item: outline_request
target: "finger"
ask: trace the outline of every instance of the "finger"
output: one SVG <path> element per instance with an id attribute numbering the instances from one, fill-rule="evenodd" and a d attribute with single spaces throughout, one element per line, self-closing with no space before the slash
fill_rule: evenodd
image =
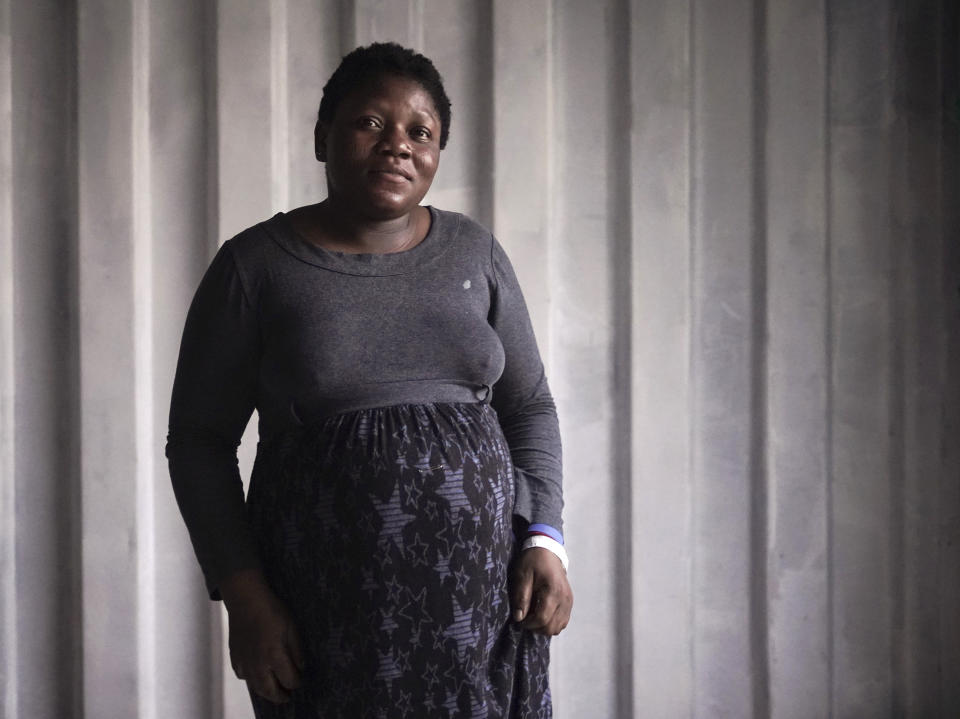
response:
<path id="1" fill-rule="evenodd" d="M 569 609 L 562 600 L 557 608 L 556 612 L 548 623 L 545 628 L 546 633 L 550 636 L 555 636 L 562 632 L 566 627 L 569 620 Z"/>
<path id="2" fill-rule="evenodd" d="M 569 613 L 564 614 L 559 608 L 551 621 L 550 626 L 551 635 L 557 635 L 565 629 L 569 622 Z"/>
<path id="3" fill-rule="evenodd" d="M 291 658 L 298 670 L 302 672 L 305 667 L 305 660 L 298 633 L 292 628 L 287 631 L 287 645 Z"/>
<path id="4" fill-rule="evenodd" d="M 519 622 L 523 620 L 527 615 L 529 608 L 532 592 L 533 577 L 531 572 L 517 572 L 514 576 L 514 580 L 511 595 L 511 602 L 514 621 Z"/>
<path id="5" fill-rule="evenodd" d="M 558 613 L 562 621 L 558 633 L 567 627 L 571 619 L 574 602 L 574 598 L 573 593 L 568 584 L 558 611 Z"/>
<path id="6" fill-rule="evenodd" d="M 556 612 L 557 606 L 555 600 L 540 595 L 541 599 L 531 611 L 528 619 L 523 622 L 523 626 L 529 630 L 541 633 L 546 633 L 548 626 Z"/>
<path id="7" fill-rule="evenodd" d="M 282 688 L 289 690 L 295 689 L 300 686 L 300 673 L 290 656 L 284 651 L 280 651 L 270 659 L 272 672 Z"/>
<path id="8" fill-rule="evenodd" d="M 573 603 L 573 594 L 565 577 L 556 594 L 558 601 L 556 611 L 543 630 L 551 636 L 559 634 L 568 624 L 570 619 Z"/>
<path id="9" fill-rule="evenodd" d="M 552 618 L 556 611 L 560 600 L 560 593 L 549 584 L 544 583 L 536 587 L 533 593 L 528 619 L 524 621 L 524 625 L 530 629 L 543 627 Z"/>
<path id="10" fill-rule="evenodd" d="M 283 703 L 289 699 L 289 693 L 284 689 L 279 684 L 271 669 L 269 668 L 257 675 L 256 681 L 251 681 L 254 691 L 262 697 L 274 703 Z"/>

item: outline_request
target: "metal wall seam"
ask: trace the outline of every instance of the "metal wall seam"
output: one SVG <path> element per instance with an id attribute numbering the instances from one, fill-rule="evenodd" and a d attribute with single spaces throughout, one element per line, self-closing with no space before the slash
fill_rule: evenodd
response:
<path id="1" fill-rule="evenodd" d="M 84 678 L 84 711 L 87 716 L 135 716 L 140 707 L 138 632 L 138 563 L 139 559 L 138 498 L 137 378 L 135 294 L 134 145 L 133 68 L 134 39 L 132 3 L 112 3 L 105 0 L 80 0 L 78 7 L 78 163 L 80 347 L 80 380 L 83 662 Z"/>
<path id="2" fill-rule="evenodd" d="M 150 114 L 151 110 L 151 43 L 150 0 L 131 0 L 131 53 L 132 93 L 131 100 L 132 224 L 133 324 L 131 329 L 134 358 L 134 398 L 136 462 L 136 543 L 138 658 L 138 716 L 144 719 L 157 719 L 156 620 L 155 604 L 156 596 L 154 474 L 155 429 L 153 420 L 154 402 L 152 382 L 154 353 L 153 346 L 153 271 L 152 234 Z"/>
<path id="3" fill-rule="evenodd" d="M 0 643 L 0 688 L 3 694 L 0 717 L 13 719 L 17 717 L 19 692 L 17 651 L 18 647 L 16 588 L 16 490 L 15 473 L 16 463 L 15 404 L 16 400 L 14 330 L 15 325 L 13 224 L 12 67 L 12 31 L 11 0 L 0 0 L 0 528 Z"/>
<path id="4" fill-rule="evenodd" d="M 938 6 L 938 40 L 940 44 L 937 97 L 939 110 L 938 135 L 938 205 L 940 209 L 938 228 L 943 257 L 939 280 L 944 319 L 941 330 L 945 347 L 942 370 L 944 406 L 940 421 L 943 431 L 938 453 L 939 484 L 938 505 L 943 511 L 938 524 L 937 579 L 938 590 L 939 638 L 938 665 L 944 669 L 939 677 L 938 706 L 942 712 L 960 712 L 960 611 L 960 533 L 960 445 L 956 438 L 960 420 L 960 352 L 960 244 L 960 203 L 957 198 L 960 193 L 960 91 L 960 53 L 957 48 L 960 37 L 960 6 L 953 0 L 943 0 Z"/>
<path id="5" fill-rule="evenodd" d="M 287 209 L 289 205 L 290 161 L 288 80 L 289 72 L 287 59 L 288 47 L 288 17 L 287 0 L 271 0 L 269 5 L 270 49 L 270 83 L 271 183 L 271 206 L 273 212 Z"/>
<path id="6" fill-rule="evenodd" d="M 827 564 L 829 521 L 829 496 L 827 440 L 824 418 L 828 404 L 829 366 L 827 328 L 829 308 L 825 259 L 827 250 L 826 133 L 826 32 L 824 7 L 801 6 L 786 0 L 770 0 L 767 5 L 767 106 L 764 183 L 767 256 L 766 381 L 767 504 L 768 508 L 767 546 L 768 660 L 770 715 L 781 719 L 829 716 L 829 568 Z M 794 72 L 799 63 L 810 72 Z"/>
<path id="7" fill-rule="evenodd" d="M 692 239 L 695 218 L 692 212 L 694 134 L 692 125 L 694 46 L 692 38 L 693 2 L 669 3 L 635 0 L 630 3 L 630 189 L 630 401 L 631 422 L 630 455 L 632 555 L 630 579 L 633 597 L 633 715 L 638 716 L 693 716 L 693 605 L 691 594 L 693 577 L 692 404 L 692 296 L 694 261 Z"/>

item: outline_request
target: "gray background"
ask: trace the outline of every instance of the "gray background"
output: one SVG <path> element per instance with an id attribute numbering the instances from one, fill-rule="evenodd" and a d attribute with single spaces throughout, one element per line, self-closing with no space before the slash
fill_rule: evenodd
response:
<path id="1" fill-rule="evenodd" d="M 557 719 L 604 717 L 703 718 L 960 716 L 960 454 L 958 180 L 958 7 L 952 0 L 494 0 L 219 0 L 0 0 L 0 673 L 3 719 L 249 717 L 245 693 L 224 659 L 221 608 L 208 602 L 170 488 L 162 453 L 170 387 L 186 305 L 218 242 L 275 211 L 322 198 L 322 169 L 312 157 L 312 127 L 321 87 L 342 53 L 358 43 L 391 38 L 424 50 L 443 72 L 454 106 L 452 138 L 428 201 L 490 224 L 511 256 L 523 283 L 558 404 L 565 446 L 566 524 L 576 602 L 573 623 L 555 643 L 552 675 Z"/>

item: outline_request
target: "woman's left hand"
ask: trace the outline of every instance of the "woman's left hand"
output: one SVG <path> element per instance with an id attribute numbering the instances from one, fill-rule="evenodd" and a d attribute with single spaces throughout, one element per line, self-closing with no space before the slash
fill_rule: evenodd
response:
<path id="1" fill-rule="evenodd" d="M 573 603 L 573 594 L 560 560 L 555 554 L 543 548 L 535 547 L 521 551 L 514 561 L 509 577 L 509 590 L 512 618 L 521 623 L 524 628 L 549 636 L 558 635 L 568 624 Z"/>

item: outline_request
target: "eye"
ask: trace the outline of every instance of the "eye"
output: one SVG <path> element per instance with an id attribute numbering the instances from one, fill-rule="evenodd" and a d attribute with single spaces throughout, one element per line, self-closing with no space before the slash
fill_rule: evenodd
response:
<path id="1" fill-rule="evenodd" d="M 359 119 L 357 123 L 359 127 L 368 128 L 380 128 L 380 123 L 378 119 L 374 117 L 370 116 L 364 116 Z"/>
<path id="2" fill-rule="evenodd" d="M 422 126 L 418 126 L 413 129 L 411 133 L 414 138 L 424 141 L 428 141 L 432 138 L 432 134 L 428 128 Z"/>

